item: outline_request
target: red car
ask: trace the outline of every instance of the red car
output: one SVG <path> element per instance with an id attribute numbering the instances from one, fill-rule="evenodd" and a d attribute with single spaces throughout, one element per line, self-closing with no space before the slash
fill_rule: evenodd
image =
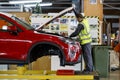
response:
<path id="1" fill-rule="evenodd" d="M 28 64 L 43 56 L 50 55 L 58 55 L 60 59 L 60 64 L 61 66 L 68 65 L 72 65 L 79 62 L 80 60 L 81 48 L 79 42 L 76 41 L 60 35 L 52 33 L 45 32 L 41 29 L 44 25 L 49 23 L 55 19 L 56 18 L 62 15 L 67 12 L 72 10 L 73 8 L 71 7 L 61 12 L 56 16 L 52 18 L 52 19 L 48 21 L 44 24 L 39 27 L 38 27 L 35 29 L 23 21 L 16 17 L 10 14 L 4 13 L 0 13 L 0 63 L 5 64 Z"/>

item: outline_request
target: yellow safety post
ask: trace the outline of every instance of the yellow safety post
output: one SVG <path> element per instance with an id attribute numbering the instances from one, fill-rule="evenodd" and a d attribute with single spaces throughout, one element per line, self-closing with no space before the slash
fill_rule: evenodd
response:
<path id="1" fill-rule="evenodd" d="M 21 64 L 17 66 L 17 69 L 18 75 L 23 75 L 27 69 L 26 65 L 21 65 Z"/>

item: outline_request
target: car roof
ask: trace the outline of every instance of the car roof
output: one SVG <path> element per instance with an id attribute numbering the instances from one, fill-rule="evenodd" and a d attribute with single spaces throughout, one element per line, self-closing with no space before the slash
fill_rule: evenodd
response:
<path id="1" fill-rule="evenodd" d="M 68 12 L 73 10 L 74 8 L 73 7 L 69 7 L 69 8 L 63 10 L 56 15 L 54 16 L 50 19 L 38 27 L 34 29 L 38 30 L 42 29 L 44 26 L 48 24 L 52 21 L 61 16 L 62 16 Z"/>

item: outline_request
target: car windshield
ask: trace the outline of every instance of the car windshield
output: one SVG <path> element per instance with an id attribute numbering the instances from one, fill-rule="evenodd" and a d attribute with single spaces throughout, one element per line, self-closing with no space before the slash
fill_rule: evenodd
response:
<path id="1" fill-rule="evenodd" d="M 19 23 L 21 25 L 28 30 L 30 30 L 34 29 L 34 28 L 24 21 L 14 16 L 12 16 L 12 20 L 13 19 Z"/>

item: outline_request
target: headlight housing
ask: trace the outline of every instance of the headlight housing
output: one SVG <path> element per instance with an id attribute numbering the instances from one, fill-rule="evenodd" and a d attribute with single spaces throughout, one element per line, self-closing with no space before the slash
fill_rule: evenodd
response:
<path id="1" fill-rule="evenodd" d="M 77 43 L 80 43 L 75 40 L 68 38 L 60 37 L 60 41 L 61 39 L 64 43 L 68 44 L 68 50 L 67 59 L 68 59 L 73 62 L 76 60 L 77 60 L 78 56 L 80 53 L 80 45 Z"/>
<path id="2" fill-rule="evenodd" d="M 64 42 L 68 44 L 75 44 L 75 41 L 70 38 L 60 37 L 59 39 Z"/>

